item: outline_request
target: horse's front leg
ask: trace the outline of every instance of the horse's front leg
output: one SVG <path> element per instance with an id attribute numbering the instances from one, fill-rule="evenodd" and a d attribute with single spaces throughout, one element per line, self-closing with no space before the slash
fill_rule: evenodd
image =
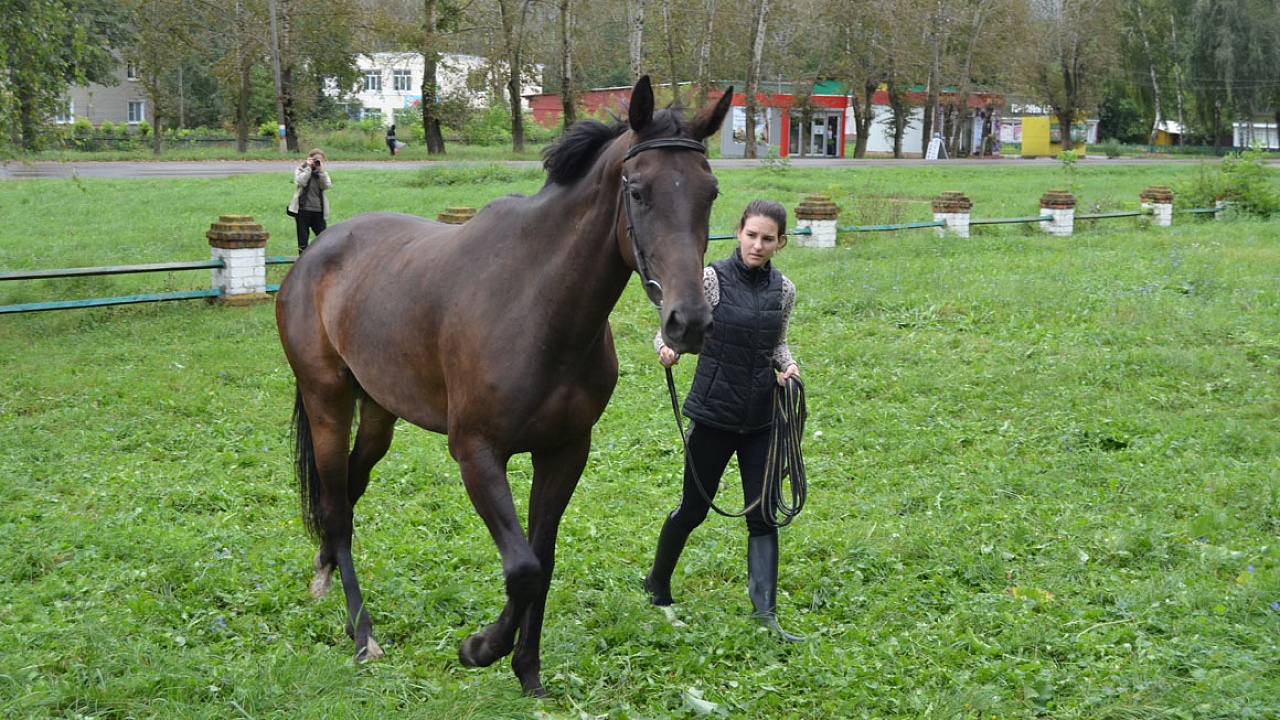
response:
<path id="1" fill-rule="evenodd" d="M 450 448 L 461 469 L 462 478 L 472 504 L 486 525 L 500 553 L 507 595 L 506 605 L 496 621 L 464 640 L 459 649 L 459 659 L 464 665 L 482 667 L 487 666 L 511 652 L 520 618 L 537 595 L 542 575 L 538 561 L 526 540 L 515 509 L 506 472 L 507 457 L 499 454 L 488 442 L 476 437 L 459 437 L 457 433 L 450 433 Z"/>
<path id="2" fill-rule="evenodd" d="M 530 495 L 528 524 L 530 545 L 541 567 L 540 584 L 536 595 L 522 618 L 518 643 L 511 661 L 513 669 L 526 695 L 541 696 L 546 694 L 540 682 L 540 644 L 547 597 L 553 574 L 559 524 L 579 481 L 589 455 L 590 431 L 551 451 L 534 452 L 532 456 L 534 474 Z"/>

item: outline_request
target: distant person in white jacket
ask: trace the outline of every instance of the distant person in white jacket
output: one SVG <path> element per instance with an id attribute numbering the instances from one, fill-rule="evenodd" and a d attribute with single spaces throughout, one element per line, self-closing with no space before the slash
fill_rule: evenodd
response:
<path id="1" fill-rule="evenodd" d="M 305 160 L 295 171 L 295 182 L 296 188 L 288 207 L 288 213 L 294 216 L 296 221 L 298 250 L 300 254 L 308 245 L 310 233 L 314 232 L 317 236 L 326 229 L 329 215 L 329 203 L 326 192 L 331 186 L 331 179 L 322 164 L 326 157 L 321 149 L 312 149 Z"/>

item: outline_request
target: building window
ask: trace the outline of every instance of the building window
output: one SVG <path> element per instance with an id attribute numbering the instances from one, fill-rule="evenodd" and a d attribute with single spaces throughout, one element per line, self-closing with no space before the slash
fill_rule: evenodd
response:
<path id="1" fill-rule="evenodd" d="M 145 105 L 143 101 L 129 101 L 128 106 L 128 123 L 135 124 L 145 121 Z"/>
<path id="2" fill-rule="evenodd" d="M 56 124 L 71 124 L 75 122 L 74 99 L 67 99 L 60 104 L 55 113 L 54 119 Z"/>
<path id="3" fill-rule="evenodd" d="M 380 92 L 382 88 L 382 78 L 380 70 L 371 70 L 365 72 L 364 79 L 364 90 L 369 91 Z"/>
<path id="4" fill-rule="evenodd" d="M 127 80 L 131 81 L 135 81 L 138 79 L 137 66 L 132 63 L 126 63 L 126 74 Z"/>
<path id="5" fill-rule="evenodd" d="M 380 108 L 373 108 L 365 107 L 361 109 L 361 119 L 382 119 L 382 112 Z"/>
<path id="6" fill-rule="evenodd" d="M 412 90 L 412 74 L 410 70 L 406 69 L 395 69 L 393 72 L 393 87 L 394 91 L 403 92 L 408 92 Z"/>

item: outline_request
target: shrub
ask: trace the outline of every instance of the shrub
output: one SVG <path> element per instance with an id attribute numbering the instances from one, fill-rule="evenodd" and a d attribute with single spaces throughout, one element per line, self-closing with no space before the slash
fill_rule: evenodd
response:
<path id="1" fill-rule="evenodd" d="M 98 132 L 101 137 L 106 137 L 108 138 L 114 136 L 116 128 L 115 124 L 107 119 L 98 127 Z"/>
<path id="2" fill-rule="evenodd" d="M 1248 150 L 1230 155 L 1215 167 L 1200 164 L 1191 178 L 1184 182 L 1175 184 L 1176 202 L 1180 207 L 1197 208 L 1213 207 L 1218 201 L 1230 202 L 1237 213 L 1260 216 L 1267 216 L 1280 209 L 1280 194 L 1270 181 L 1272 171 L 1266 162 L 1266 153 L 1256 146 Z"/>
<path id="3" fill-rule="evenodd" d="M 511 141 L 510 122 L 510 116 L 506 108 L 500 105 L 491 105 L 485 109 L 471 114 L 461 129 L 461 135 L 464 142 L 474 145 L 493 145 L 506 143 Z"/>
<path id="4" fill-rule="evenodd" d="M 1115 138 L 1109 138 L 1098 145 L 1099 150 L 1108 158 L 1116 158 L 1123 154 L 1123 147 L 1119 140 Z"/>

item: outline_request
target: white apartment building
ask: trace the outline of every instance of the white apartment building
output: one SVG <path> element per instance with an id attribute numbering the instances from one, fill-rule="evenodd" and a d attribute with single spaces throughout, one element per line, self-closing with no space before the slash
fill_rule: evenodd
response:
<path id="1" fill-rule="evenodd" d="M 96 126 L 107 121 L 135 126 L 144 121 L 154 125 L 154 117 L 145 93 L 138 82 L 136 70 L 132 64 L 122 62 L 114 72 L 117 81 L 116 85 L 103 85 L 91 83 L 86 85 L 69 87 L 53 119 L 56 124 L 62 125 L 74 123 L 77 118 L 86 118 Z"/>
<path id="2" fill-rule="evenodd" d="M 373 116 L 382 118 L 384 125 L 391 125 L 396 110 L 417 107 L 420 103 L 424 69 L 423 55 L 415 52 L 389 53 L 358 54 L 357 63 L 363 79 L 346 97 L 351 115 L 363 118 Z M 442 95 L 465 93 L 474 108 L 486 108 L 491 102 L 491 88 L 503 87 L 505 74 L 495 78 L 494 72 L 504 73 L 505 66 L 477 56 L 445 53 L 440 56 L 437 68 L 437 81 Z M 541 93 L 542 66 L 537 66 L 533 77 L 526 77 L 522 91 L 524 110 L 529 110 L 527 96 Z M 333 84 L 324 91 L 335 98 L 342 98 L 344 94 Z"/>

